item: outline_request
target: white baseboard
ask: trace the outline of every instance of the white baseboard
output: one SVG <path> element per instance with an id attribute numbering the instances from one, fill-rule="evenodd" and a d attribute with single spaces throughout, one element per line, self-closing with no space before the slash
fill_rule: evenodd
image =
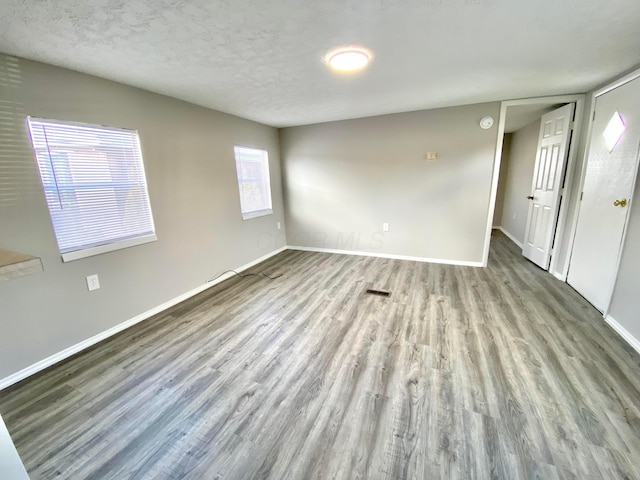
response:
<path id="1" fill-rule="evenodd" d="M 518 245 L 518 247 L 522 249 L 523 247 L 523 243 L 518 240 L 510 233 L 500 226 L 497 226 L 492 228 L 499 230 L 504 234 L 517 245 Z"/>
<path id="2" fill-rule="evenodd" d="M 604 318 L 607 323 L 630 345 L 640 354 L 640 340 L 637 339 L 621 325 L 612 317 L 610 315 L 606 315 Z"/>
<path id="3" fill-rule="evenodd" d="M 311 247 L 295 246 L 289 246 L 286 248 L 293 250 L 307 251 L 314 252 L 340 254 L 347 255 L 364 256 L 393 259 L 413 261 L 428 263 L 433 263 L 453 265 L 479 267 L 483 266 L 482 262 L 476 262 L 455 260 L 437 259 L 391 254 L 366 252 L 362 251 L 357 251 L 333 249 Z"/>
<path id="4" fill-rule="evenodd" d="M 199 286 L 160 305 L 142 313 L 128 320 L 57 353 L 38 362 L 3 379 L 0 379 L 0 390 L 8 387 L 63 360 L 82 351 L 83 350 L 165 310 L 220 283 L 235 275 L 228 271 L 227 273 L 212 281 Z M 240 273 L 278 254 L 287 249 L 286 245 L 240 267 L 234 269 Z"/>

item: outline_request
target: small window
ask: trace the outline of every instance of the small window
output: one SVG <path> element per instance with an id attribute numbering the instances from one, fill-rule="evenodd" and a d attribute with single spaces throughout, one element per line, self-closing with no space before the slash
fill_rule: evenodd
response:
<path id="1" fill-rule="evenodd" d="M 29 117 L 28 124 L 44 190 L 59 248 L 65 262 L 156 240 L 138 135 L 135 131 L 91 125 L 46 120 Z"/>
<path id="2" fill-rule="evenodd" d="M 266 151 L 257 149 L 235 146 L 235 155 L 240 197 L 242 218 L 245 220 L 273 213 L 272 208 L 269 171 L 268 160 L 268 155 Z"/>

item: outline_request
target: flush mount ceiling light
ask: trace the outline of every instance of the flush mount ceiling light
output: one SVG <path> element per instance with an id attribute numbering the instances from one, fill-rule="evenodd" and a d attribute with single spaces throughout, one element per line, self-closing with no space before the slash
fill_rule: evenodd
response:
<path id="1" fill-rule="evenodd" d="M 371 53 L 365 49 L 358 47 L 347 47 L 334 50 L 332 51 L 325 56 L 325 60 L 332 69 L 343 72 L 351 72 L 363 69 L 369 62 L 371 58 Z"/>

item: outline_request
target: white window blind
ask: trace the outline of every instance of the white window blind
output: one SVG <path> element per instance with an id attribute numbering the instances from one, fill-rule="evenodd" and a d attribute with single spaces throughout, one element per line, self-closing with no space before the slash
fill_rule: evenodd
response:
<path id="1" fill-rule="evenodd" d="M 267 152 L 263 150 L 236 146 L 235 149 L 235 155 L 241 206 L 241 212 L 244 220 L 273 213 L 272 208 L 269 171 Z"/>
<path id="2" fill-rule="evenodd" d="M 68 261 L 156 240 L 138 135 L 135 131 L 92 125 L 69 123 L 28 117 L 28 122 L 38 165 L 59 248 L 64 261 Z"/>

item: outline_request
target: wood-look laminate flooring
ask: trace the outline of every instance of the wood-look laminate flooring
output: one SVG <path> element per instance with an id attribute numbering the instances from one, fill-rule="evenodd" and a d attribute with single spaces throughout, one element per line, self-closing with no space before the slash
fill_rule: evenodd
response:
<path id="1" fill-rule="evenodd" d="M 588 303 L 566 285 L 522 258 L 516 247 L 501 234 L 494 234 L 488 269 L 287 250 L 254 269 L 285 274 L 276 280 L 255 277 L 231 279 L 90 349 L 69 360 L 0 393 L 0 410 L 32 479 L 257 479 L 340 479 L 597 479 L 640 478 L 640 356 L 619 338 Z M 368 287 L 391 290 L 390 298 L 365 294 Z"/>

